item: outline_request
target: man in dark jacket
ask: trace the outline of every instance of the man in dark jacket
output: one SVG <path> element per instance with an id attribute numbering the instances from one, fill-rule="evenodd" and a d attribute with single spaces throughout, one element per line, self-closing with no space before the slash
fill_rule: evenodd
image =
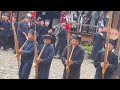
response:
<path id="1" fill-rule="evenodd" d="M 36 30 L 37 30 L 38 34 L 38 39 L 37 40 L 39 45 L 43 44 L 42 34 L 43 36 L 44 34 L 44 20 L 43 19 L 39 19 L 38 22 Z"/>
<path id="2" fill-rule="evenodd" d="M 45 22 L 43 33 L 43 35 L 49 34 L 48 33 L 49 27 L 50 21 L 51 20 L 46 19 Z"/>
<path id="3" fill-rule="evenodd" d="M 63 77 L 65 79 L 66 78 L 66 69 L 69 66 L 69 68 L 70 70 L 69 70 L 68 79 L 79 79 L 80 78 L 80 68 L 81 68 L 81 65 L 84 59 L 84 50 L 80 46 L 78 46 L 81 40 L 81 36 L 80 35 L 74 35 L 74 34 L 72 36 L 71 44 L 65 47 L 64 51 L 63 50 L 62 57 L 61 57 L 62 62 L 65 68 L 64 68 L 64 74 L 63 74 Z M 69 57 L 68 57 L 68 49 L 70 53 L 69 53 Z M 69 58 L 71 54 L 72 55 L 71 58 Z M 68 60 L 68 58 L 71 60 Z M 72 52 L 73 51 L 73 53 Z M 72 53 L 72 54 L 71 53 Z"/>
<path id="4" fill-rule="evenodd" d="M 7 51 L 8 45 L 8 38 L 11 28 L 12 30 L 11 23 L 10 24 L 9 19 L 7 15 L 3 17 L 5 18 L 4 19 L 1 23 L 1 30 L 3 30 L 3 45 L 4 49 L 2 49 Z"/>
<path id="5" fill-rule="evenodd" d="M 41 44 L 39 48 L 38 49 L 38 56 L 42 50 L 43 49 L 43 53 L 42 51 L 41 57 L 35 62 L 39 64 L 38 69 L 38 79 L 48 79 L 49 75 L 50 68 L 51 64 L 54 54 L 54 49 L 52 44 L 51 46 L 51 36 L 47 34 L 45 35 L 43 35 L 44 44 Z M 43 48 L 44 46 L 45 46 L 44 50 Z"/>
<path id="6" fill-rule="evenodd" d="M 9 40 L 8 38 L 9 43 L 9 47 L 13 49 L 14 49 L 14 38 L 13 29 L 11 29 L 9 33 Z M 16 21 L 16 17 L 14 17 L 13 16 L 12 21 L 14 24 L 15 30 L 17 34 L 17 29 L 18 23 Z"/>
<path id="7" fill-rule="evenodd" d="M 31 69 L 34 57 L 34 30 L 32 29 L 30 29 L 28 33 L 28 38 L 27 42 L 23 48 L 21 49 L 19 49 L 19 53 L 21 54 L 21 65 L 19 71 L 19 79 L 28 79 L 29 77 L 29 76 Z"/>
<path id="8" fill-rule="evenodd" d="M 102 50 L 102 49 L 104 45 L 105 39 L 105 35 L 102 28 L 100 28 L 99 27 L 98 32 L 96 32 L 93 36 L 93 45 L 91 57 L 93 61 L 94 61 L 96 54 L 98 51 Z"/>
<path id="9" fill-rule="evenodd" d="M 3 47 L 3 28 L 1 26 L 1 22 L 3 21 L 0 21 L 0 49 L 2 45 Z"/>
<path id="10" fill-rule="evenodd" d="M 63 51 L 66 46 L 66 42 L 67 32 L 66 32 L 64 24 L 61 24 L 61 30 L 58 34 L 57 37 L 58 35 L 58 40 L 55 50 L 55 58 L 58 52 L 59 49 L 59 52 L 60 58 Z"/>
<path id="11" fill-rule="evenodd" d="M 112 48 L 113 49 L 115 45 L 115 41 L 110 39 L 109 41 L 108 48 L 108 55 L 107 60 L 106 64 L 107 62 L 106 66 L 107 68 L 105 72 L 104 79 L 112 79 L 113 72 L 116 70 L 117 70 L 118 66 L 118 57 L 119 56 L 115 55 L 116 54 L 112 52 Z M 105 51 L 99 51 L 96 56 L 94 63 L 95 69 L 96 67 L 95 79 L 102 79 L 102 67 L 104 67 L 104 61 Z M 105 46 L 106 48 L 106 45 Z"/>
<path id="12" fill-rule="evenodd" d="M 18 23 L 17 34 L 18 38 L 19 48 L 21 48 L 21 47 L 24 43 L 26 40 L 27 35 L 28 33 L 29 27 L 28 23 L 29 19 L 29 17 L 23 17 L 21 22 Z"/>
<path id="13" fill-rule="evenodd" d="M 54 33 L 55 29 L 53 28 L 51 28 L 48 32 L 48 34 L 52 37 L 51 40 L 51 45 L 52 43 L 55 50 L 56 37 Z"/>

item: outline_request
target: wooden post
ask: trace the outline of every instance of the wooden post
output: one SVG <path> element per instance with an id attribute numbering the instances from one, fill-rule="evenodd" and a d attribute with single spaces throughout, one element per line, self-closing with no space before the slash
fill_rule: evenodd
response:
<path id="1" fill-rule="evenodd" d="M 113 11 L 110 11 L 109 14 L 109 19 L 107 29 L 108 27 L 108 31 L 106 35 L 106 46 L 105 51 L 104 62 L 105 64 L 103 68 L 102 66 L 102 79 L 104 79 L 104 76 L 107 68 L 106 65 L 107 60 L 108 56 L 108 49 L 109 37 L 110 34 L 109 34 L 111 26 L 112 20 Z"/>
<path id="2" fill-rule="evenodd" d="M 113 14 L 113 19 L 112 28 L 113 28 L 117 29 L 119 18 L 119 11 L 114 11 Z"/>
<path id="3" fill-rule="evenodd" d="M 115 54 L 118 55 L 119 58 L 118 59 L 119 59 L 119 63 L 118 63 L 118 69 L 114 72 L 114 74 L 113 74 L 113 79 L 120 79 L 120 34 L 119 34 L 118 40 L 117 40 L 117 46 L 115 47 Z M 113 23 L 112 23 L 112 28 L 119 29 L 117 27 L 119 22 L 118 21 L 119 21 L 120 12 L 119 11 L 114 11 L 114 16 L 113 16 Z M 120 32 L 119 32 L 120 33 Z"/>
<path id="4" fill-rule="evenodd" d="M 0 21 L 2 18 L 2 11 L 0 11 Z"/>

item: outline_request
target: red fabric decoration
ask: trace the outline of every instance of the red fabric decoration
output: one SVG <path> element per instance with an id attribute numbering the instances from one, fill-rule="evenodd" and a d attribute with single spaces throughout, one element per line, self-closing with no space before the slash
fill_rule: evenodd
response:
<path id="1" fill-rule="evenodd" d="M 67 23 L 66 26 L 66 31 L 69 32 L 70 30 L 70 23 Z"/>
<path id="2" fill-rule="evenodd" d="M 11 23 L 12 21 L 12 11 L 9 11 L 9 19 Z"/>
<path id="3" fill-rule="evenodd" d="M 32 18 L 36 18 L 36 12 L 35 10 L 32 14 Z"/>
<path id="4" fill-rule="evenodd" d="M 61 23 L 65 22 L 65 14 L 63 13 L 61 13 L 60 22 Z"/>

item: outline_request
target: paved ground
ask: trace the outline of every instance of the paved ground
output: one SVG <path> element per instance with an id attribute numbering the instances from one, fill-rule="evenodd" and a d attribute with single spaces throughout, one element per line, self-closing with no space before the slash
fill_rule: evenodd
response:
<path id="1" fill-rule="evenodd" d="M 10 48 L 9 51 L 3 51 L 1 48 L 0 50 L 0 79 L 18 79 L 18 74 L 17 61 L 15 57 L 15 53 L 14 55 L 13 52 Z M 53 59 L 50 71 L 49 79 L 62 79 L 63 71 L 64 68 L 63 65 L 59 59 Z M 81 67 L 81 78 L 84 79 L 92 79 L 94 78 L 95 70 L 95 69 L 92 63 L 91 64 L 91 60 L 89 60 L 85 59 L 83 62 L 82 66 Z M 30 74 L 30 79 L 34 79 L 34 68 L 33 66 Z"/>

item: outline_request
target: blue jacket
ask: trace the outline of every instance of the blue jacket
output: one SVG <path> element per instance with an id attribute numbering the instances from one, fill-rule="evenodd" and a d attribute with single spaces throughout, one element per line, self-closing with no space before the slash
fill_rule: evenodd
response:
<path id="1" fill-rule="evenodd" d="M 0 29 L 0 37 L 1 36 L 3 36 L 3 30 Z M 0 28 L 2 27 L 1 24 L 2 21 L 0 21 Z"/>
<path id="2" fill-rule="evenodd" d="M 47 63 L 51 63 L 52 60 L 54 55 L 54 49 L 52 45 L 50 44 L 46 46 L 45 47 L 45 48 L 41 56 L 41 59 L 43 59 L 43 62 Z M 38 50 L 38 56 L 39 54 L 42 49 L 44 45 L 43 43 L 42 46 L 41 44 Z"/>
<path id="3" fill-rule="evenodd" d="M 98 32 L 96 32 L 93 37 L 93 42 L 92 55 L 92 59 L 94 60 L 96 55 L 98 51 L 102 50 L 103 47 L 105 43 L 105 37 L 106 39 L 105 34 L 104 32 L 102 37 Z"/>
<path id="4" fill-rule="evenodd" d="M 45 48 L 40 58 L 44 61 L 43 62 L 39 63 L 39 69 L 38 67 L 39 77 L 38 75 L 39 79 L 48 79 L 49 75 L 50 65 L 51 67 L 51 62 L 53 58 L 54 54 L 54 49 L 52 45 L 50 44 L 46 46 L 45 47 Z M 38 56 L 39 54 L 42 49 L 44 44 L 41 44 L 38 50 Z"/>
<path id="5" fill-rule="evenodd" d="M 107 79 L 111 79 L 114 71 L 117 70 L 118 66 L 118 56 L 113 53 L 114 52 L 109 52 L 108 55 L 108 61 L 110 64 L 110 65 L 107 69 L 105 73 L 105 77 L 103 78 Z M 94 63 L 94 65 L 96 69 L 95 79 L 102 79 L 102 69 L 100 63 L 104 61 L 104 59 L 105 51 L 99 51 L 96 56 Z"/>
<path id="6" fill-rule="evenodd" d="M 32 62 L 34 58 L 34 41 L 29 41 L 29 39 L 23 48 L 24 51 L 21 55 L 21 60 L 23 60 L 27 62 Z M 36 42 L 36 44 L 37 44 L 37 43 Z"/>
<path id="7" fill-rule="evenodd" d="M 21 39 L 26 39 L 26 38 L 23 34 L 24 31 L 27 35 L 28 34 L 29 26 L 29 25 L 21 21 L 21 22 L 18 23 L 17 33 L 18 37 L 18 40 L 21 41 L 23 40 Z"/>
<path id="8" fill-rule="evenodd" d="M 67 33 L 66 30 L 62 29 L 58 34 L 58 42 L 61 42 L 61 44 L 65 44 L 66 42 Z"/>
<path id="9" fill-rule="evenodd" d="M 7 21 L 3 20 L 2 22 L 1 20 L 1 28 L 5 28 L 4 29 L 2 33 L 6 38 L 9 34 L 11 29 L 12 29 L 11 24 L 9 21 Z"/>
<path id="10" fill-rule="evenodd" d="M 84 59 L 84 50 L 79 46 L 77 46 L 74 50 L 72 55 L 72 59 L 70 59 L 74 62 L 73 63 L 70 67 L 70 72 L 69 79 L 79 79 L 80 75 L 80 68 L 82 63 Z M 67 60 L 67 55 L 68 47 L 69 47 L 70 54 L 72 50 L 72 45 L 70 45 L 68 46 L 66 46 L 62 54 L 61 59 L 64 66 L 66 67 L 65 60 Z M 65 70 L 64 68 L 64 73 L 63 78 L 65 79 L 66 68 Z M 70 55 L 69 54 L 69 56 L 70 56 Z"/>
<path id="11" fill-rule="evenodd" d="M 18 24 L 16 21 L 14 24 L 16 32 L 17 35 L 17 30 Z M 9 33 L 10 36 L 13 36 L 13 30 L 11 29 Z"/>

